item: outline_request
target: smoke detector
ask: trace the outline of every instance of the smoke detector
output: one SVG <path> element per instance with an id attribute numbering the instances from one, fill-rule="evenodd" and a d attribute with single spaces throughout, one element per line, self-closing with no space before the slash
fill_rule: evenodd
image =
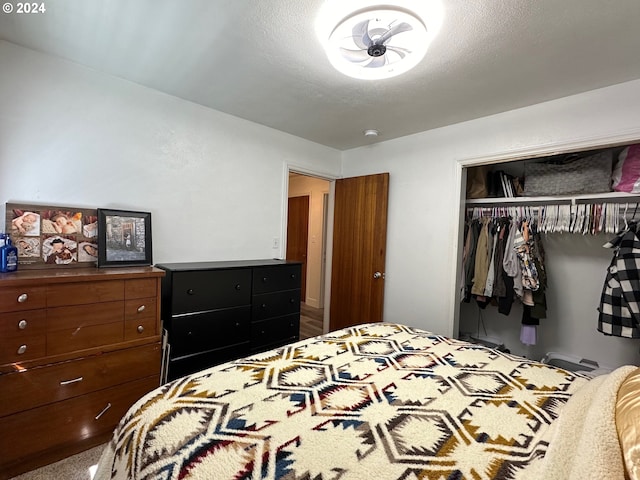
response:
<path id="1" fill-rule="evenodd" d="M 348 76 L 360 79 L 380 79 L 392 77 L 408 71 L 419 63 L 425 55 L 431 40 L 441 22 L 441 12 L 439 21 L 434 21 L 433 13 L 429 12 L 433 27 L 429 27 L 418 13 L 398 5 L 385 5 L 381 6 L 362 8 L 339 18 L 332 27 L 317 30 L 319 36 L 328 35 L 324 41 L 325 49 L 329 60 L 336 69 Z"/>

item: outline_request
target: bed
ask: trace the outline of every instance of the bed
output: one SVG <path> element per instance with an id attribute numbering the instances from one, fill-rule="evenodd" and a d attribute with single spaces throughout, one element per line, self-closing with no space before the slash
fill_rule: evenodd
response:
<path id="1" fill-rule="evenodd" d="M 624 478 L 625 465 L 615 426 L 615 405 L 618 388 L 637 367 L 627 366 L 594 378 L 400 324 L 376 323 L 351 327 L 210 368 L 162 385 L 139 400 L 122 419 L 101 458 L 94 480 L 223 479 L 351 480 L 360 479 L 567 479 Z"/>

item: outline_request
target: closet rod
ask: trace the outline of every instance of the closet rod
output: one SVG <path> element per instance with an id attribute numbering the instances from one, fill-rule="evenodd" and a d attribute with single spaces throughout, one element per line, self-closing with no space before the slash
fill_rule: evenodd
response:
<path id="1" fill-rule="evenodd" d="M 554 205 L 571 205 L 575 203 L 570 199 L 548 200 L 521 200 L 527 197 L 517 197 L 513 198 L 507 198 L 503 201 L 466 201 L 466 208 L 499 208 L 506 207 L 504 208 L 515 207 L 539 206 Z"/>
<path id="2" fill-rule="evenodd" d="M 601 197 L 591 198 L 577 197 L 572 200 L 571 204 L 601 204 L 605 203 L 610 204 L 626 204 L 633 205 L 640 204 L 640 197 L 636 196 L 618 196 L 614 197 Z"/>

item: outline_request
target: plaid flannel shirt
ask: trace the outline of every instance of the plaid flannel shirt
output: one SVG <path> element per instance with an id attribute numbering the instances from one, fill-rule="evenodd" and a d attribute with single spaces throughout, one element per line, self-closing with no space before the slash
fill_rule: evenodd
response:
<path id="1" fill-rule="evenodd" d="M 605 244 L 605 248 L 615 248 L 615 252 L 611 263 L 608 269 L 604 284 L 599 309 L 598 330 L 606 335 L 611 335 L 630 338 L 640 338 L 640 241 L 634 231 L 629 230 L 619 234 L 616 238 Z"/>

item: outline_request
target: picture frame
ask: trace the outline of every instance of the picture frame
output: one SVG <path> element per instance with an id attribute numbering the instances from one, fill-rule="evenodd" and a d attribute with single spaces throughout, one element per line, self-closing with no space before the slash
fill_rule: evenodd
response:
<path id="1" fill-rule="evenodd" d="M 61 269 L 96 266 L 98 251 L 97 210 L 93 208 L 65 205 L 27 204 L 6 202 L 5 230 L 18 250 L 18 269 Z"/>
<path id="2" fill-rule="evenodd" d="M 97 209 L 98 223 L 98 267 L 141 266 L 152 265 L 151 213 L 134 211 L 106 209 Z"/>

